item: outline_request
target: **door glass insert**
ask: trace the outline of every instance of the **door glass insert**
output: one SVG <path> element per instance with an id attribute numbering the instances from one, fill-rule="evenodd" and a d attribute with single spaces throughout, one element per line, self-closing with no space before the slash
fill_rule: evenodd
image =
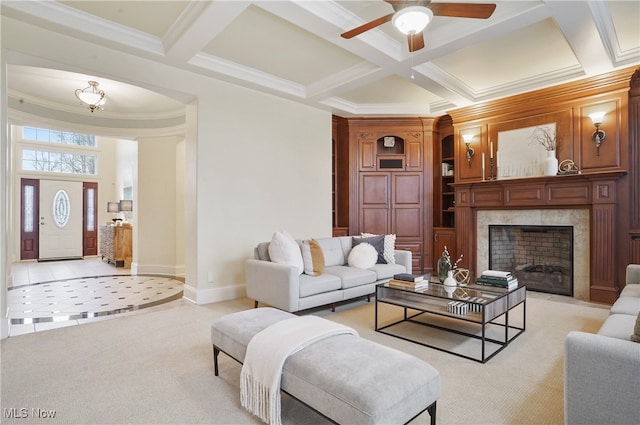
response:
<path id="1" fill-rule="evenodd" d="M 95 231 L 94 206 L 94 194 L 95 190 L 92 188 L 87 189 L 87 199 L 86 203 L 87 207 L 86 215 L 87 219 L 87 231 Z"/>
<path id="2" fill-rule="evenodd" d="M 34 232 L 34 187 L 27 184 L 24 188 L 24 199 L 23 216 L 23 220 L 24 232 Z"/>
<path id="3" fill-rule="evenodd" d="M 70 199 L 68 193 L 64 190 L 60 189 L 62 190 L 58 190 L 53 199 L 53 217 L 56 225 L 60 228 L 64 228 L 67 224 L 69 220 L 71 211 Z"/>

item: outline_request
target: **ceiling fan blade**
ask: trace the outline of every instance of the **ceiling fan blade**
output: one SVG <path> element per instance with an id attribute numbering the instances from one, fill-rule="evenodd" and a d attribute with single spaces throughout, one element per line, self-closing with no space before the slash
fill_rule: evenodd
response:
<path id="1" fill-rule="evenodd" d="M 419 33 L 413 34 L 408 35 L 409 52 L 413 52 L 421 49 L 425 47 L 423 31 Z"/>
<path id="2" fill-rule="evenodd" d="M 487 19 L 492 15 L 496 7 L 496 4 L 484 3 L 431 3 L 428 6 L 432 11 L 435 16 L 459 17 L 464 18 L 468 18 Z"/>
<path id="3" fill-rule="evenodd" d="M 364 24 L 360 26 L 348 31 L 341 34 L 341 38 L 342 37 L 346 39 L 349 39 L 360 34 L 376 27 L 390 21 L 394 14 L 395 13 L 393 13 L 386 15 Z"/>

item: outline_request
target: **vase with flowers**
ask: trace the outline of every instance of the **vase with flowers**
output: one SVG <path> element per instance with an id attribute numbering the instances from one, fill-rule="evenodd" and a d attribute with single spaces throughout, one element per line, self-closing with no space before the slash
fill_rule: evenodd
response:
<path id="1" fill-rule="evenodd" d="M 540 144 L 547 152 L 547 156 L 544 161 L 544 175 L 551 176 L 557 175 L 558 171 L 558 161 L 556 155 L 557 139 L 556 132 L 547 127 L 536 127 L 531 136 L 530 137 L 531 142 Z"/>
<path id="2" fill-rule="evenodd" d="M 445 244 L 442 255 L 438 261 L 437 264 L 438 279 L 443 284 L 448 277 L 455 277 L 458 270 L 458 264 L 462 261 L 463 255 L 462 255 L 453 263 L 452 263 L 450 255 Z"/>

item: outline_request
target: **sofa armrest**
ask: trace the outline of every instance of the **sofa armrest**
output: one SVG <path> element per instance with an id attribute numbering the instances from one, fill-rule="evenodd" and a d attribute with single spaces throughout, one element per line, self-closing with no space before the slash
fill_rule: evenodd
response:
<path id="1" fill-rule="evenodd" d="M 286 311 L 293 312 L 299 310 L 299 279 L 300 273 L 297 267 L 261 260 L 249 259 L 245 261 L 246 285 L 247 296 L 252 299 Z"/>
<path id="2" fill-rule="evenodd" d="M 399 264 L 405 267 L 407 273 L 412 273 L 412 252 L 408 250 L 394 250 L 394 255 L 396 260 L 396 264 Z"/>
<path id="3" fill-rule="evenodd" d="M 565 424 L 636 424 L 640 423 L 640 410 L 637 403 L 640 398 L 640 344 L 632 342 L 590 333 L 574 331 L 569 333 L 565 341 L 564 378 L 564 396 Z"/>
<path id="4" fill-rule="evenodd" d="M 626 270 L 626 283 L 627 285 L 632 284 L 640 284 L 640 264 L 628 264 Z"/>

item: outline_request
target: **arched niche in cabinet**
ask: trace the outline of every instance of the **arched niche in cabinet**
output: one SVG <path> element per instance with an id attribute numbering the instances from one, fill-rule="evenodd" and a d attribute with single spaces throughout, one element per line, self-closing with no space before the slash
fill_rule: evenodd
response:
<path id="1" fill-rule="evenodd" d="M 377 169 L 382 170 L 404 169 L 405 165 L 405 140 L 399 136 L 389 135 L 385 135 L 385 136 L 378 138 L 376 142 L 376 147 Z"/>

